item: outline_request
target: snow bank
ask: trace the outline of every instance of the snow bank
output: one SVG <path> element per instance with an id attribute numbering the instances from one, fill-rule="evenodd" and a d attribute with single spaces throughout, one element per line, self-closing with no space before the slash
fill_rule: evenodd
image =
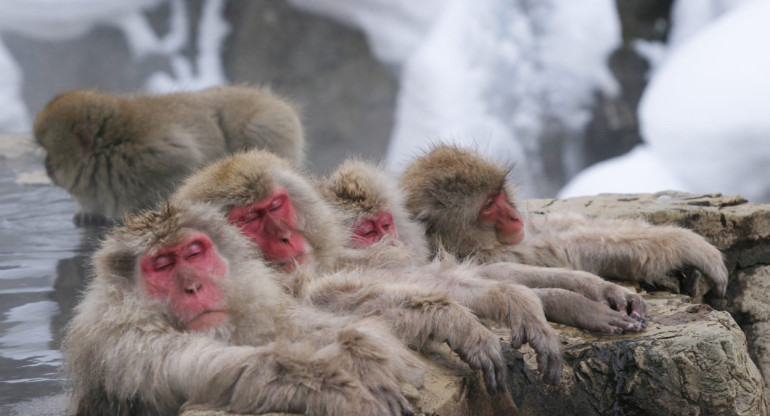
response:
<path id="1" fill-rule="evenodd" d="M 770 183 L 766 173 L 770 158 L 770 110 L 770 56 L 766 52 L 765 40 L 770 39 L 770 27 L 766 23 L 770 15 L 770 1 L 755 0 L 744 2 L 672 49 L 667 58 L 653 76 L 642 98 L 639 110 L 641 130 L 649 157 L 668 167 L 663 176 L 670 181 L 662 184 L 651 176 L 641 176 L 634 157 L 624 157 L 595 165 L 579 175 L 559 193 L 560 197 L 614 191 L 611 186 L 620 178 L 629 185 L 624 192 L 635 192 L 655 186 L 680 189 L 693 192 L 717 192 L 740 194 L 754 201 L 770 201 Z M 702 14 L 689 11 L 690 15 L 701 18 Z"/>

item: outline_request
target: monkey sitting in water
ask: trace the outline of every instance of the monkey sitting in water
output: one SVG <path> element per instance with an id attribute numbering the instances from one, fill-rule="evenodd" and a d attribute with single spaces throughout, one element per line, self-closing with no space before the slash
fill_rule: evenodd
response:
<path id="1" fill-rule="evenodd" d="M 343 214 L 345 228 L 350 234 L 347 246 L 358 249 L 377 252 L 377 245 L 390 244 L 402 247 L 413 256 L 405 260 L 403 265 L 410 266 L 412 262 L 421 262 L 427 265 L 430 258 L 428 244 L 422 224 L 410 219 L 405 207 L 402 192 L 383 170 L 369 163 L 356 160 L 347 160 L 322 182 L 321 190 L 327 201 Z M 534 267 L 508 263 L 501 263 L 496 266 L 498 273 L 485 277 L 494 277 L 503 281 L 532 287 L 542 302 L 544 311 L 548 320 L 592 331 L 613 334 L 642 331 L 645 327 L 643 321 L 646 317 L 646 303 L 643 298 L 627 289 L 586 272 L 557 268 Z M 437 281 L 430 281 L 432 275 L 421 276 L 421 282 L 447 288 L 459 283 L 443 276 Z M 490 280 L 483 281 L 469 276 L 463 281 L 463 285 L 495 285 L 501 283 Z M 455 261 L 446 253 L 440 267 L 446 268 Z"/>
<path id="2" fill-rule="evenodd" d="M 525 224 L 514 202 L 514 191 L 506 179 L 507 169 L 492 162 L 473 151 L 450 145 L 438 145 L 414 161 L 403 173 L 401 184 L 406 192 L 406 206 L 412 217 L 423 223 L 434 254 L 440 246 L 458 257 L 485 263 L 505 261 L 535 266 L 556 267 L 587 271 L 606 278 L 645 282 L 651 285 L 672 270 L 694 269 L 706 277 L 717 296 L 724 296 L 728 276 L 721 252 L 693 231 L 674 226 L 654 226 L 642 220 L 588 218 L 573 214 L 552 213 Z"/>
<path id="3" fill-rule="evenodd" d="M 208 205 L 168 204 L 158 209 L 126 217 L 124 226 L 115 228 L 92 258 L 96 273 L 67 328 L 63 345 L 65 368 L 72 384 L 73 410 L 79 415 L 175 415 L 186 409 L 222 410 L 233 413 L 289 412 L 310 415 L 365 415 L 369 416 L 413 414 L 401 388 L 404 383 L 420 386 L 423 369 L 421 362 L 377 320 L 332 314 L 301 304 L 279 288 L 273 271 L 264 265 L 250 241 Z"/>
<path id="4" fill-rule="evenodd" d="M 137 209 L 149 208 L 169 195 L 180 180 L 207 162 L 233 152 L 255 147 L 267 149 L 287 159 L 295 166 L 302 165 L 305 139 L 298 113 L 288 102 L 265 89 L 242 86 L 212 87 L 193 93 L 119 95 L 87 90 L 76 90 L 64 93 L 52 99 L 36 118 L 34 132 L 37 142 L 46 149 L 45 168 L 53 183 L 66 189 L 76 200 L 80 208 L 74 219 L 77 225 L 107 223 Z"/>

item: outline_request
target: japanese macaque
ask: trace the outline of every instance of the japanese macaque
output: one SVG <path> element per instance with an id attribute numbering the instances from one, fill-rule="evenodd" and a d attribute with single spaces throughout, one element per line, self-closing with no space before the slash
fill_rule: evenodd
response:
<path id="1" fill-rule="evenodd" d="M 304 158 L 304 134 L 298 114 L 288 102 L 266 90 L 241 86 L 212 87 L 201 92 L 160 95 L 120 95 L 84 90 L 66 92 L 52 99 L 36 118 L 34 132 L 37 142 L 46 149 L 45 168 L 53 183 L 66 189 L 77 201 L 81 210 L 74 216 L 77 225 L 108 223 L 138 209 L 148 208 L 169 196 L 179 181 L 208 161 L 236 151 L 257 147 L 272 151 L 298 166 Z"/>
<path id="2" fill-rule="evenodd" d="M 411 414 L 410 406 L 400 388 L 405 382 L 419 387 L 423 372 L 422 364 L 387 328 L 373 319 L 335 315 L 302 305 L 280 288 L 272 270 L 264 265 L 250 241 L 209 206 L 190 204 L 167 204 L 156 210 L 127 216 L 124 225 L 115 229 L 94 255 L 95 276 L 69 325 L 64 342 L 65 366 L 72 384 L 73 410 L 80 415 L 171 415 L 190 408 L 223 410 L 233 413 L 289 412 L 310 415 L 392 415 Z"/>
<path id="3" fill-rule="evenodd" d="M 597 332 L 616 333 L 627 331 L 636 332 L 644 329 L 642 319 L 646 317 L 646 302 L 638 295 L 622 287 L 585 272 L 550 268 L 538 268 L 508 263 L 476 267 L 479 276 L 490 277 L 513 283 L 519 283 L 537 288 L 535 292 L 543 303 L 545 315 L 549 320 Z M 322 188 L 324 197 L 339 211 L 344 214 L 344 224 L 351 234 L 347 246 L 364 249 L 378 244 L 396 244 L 404 247 L 405 251 L 426 263 L 429 257 L 427 240 L 422 225 L 410 219 L 403 202 L 402 194 L 395 184 L 380 168 L 362 161 L 348 160 L 329 176 Z M 466 276 L 461 281 L 461 286 L 502 286 L 490 281 L 480 281 L 478 277 Z M 442 281 L 432 283 L 440 287 L 458 286 L 459 281 L 448 280 L 446 274 L 441 276 Z"/>
<path id="4" fill-rule="evenodd" d="M 411 346 L 421 349 L 429 341 L 445 341 L 471 368 L 483 370 L 488 392 L 493 393 L 504 390 L 505 367 L 499 341 L 466 306 L 474 303 L 473 312 L 503 323 L 511 330 L 513 347 L 528 342 L 538 354 L 539 366 L 547 382 L 558 383 L 562 365 L 558 337 L 545 319 L 539 299 L 525 287 L 489 286 L 468 289 L 455 287 L 454 292 L 421 283 L 420 276 L 428 276 L 427 281 L 438 281 L 438 274 L 466 275 L 472 272 L 459 268 L 448 271 L 420 268 L 392 270 L 373 266 L 380 262 L 392 262 L 386 246 L 382 256 L 344 247 L 347 235 L 337 218 L 338 214 L 321 197 L 314 184 L 294 171 L 288 163 L 267 152 L 253 150 L 225 158 L 208 165 L 187 179 L 174 194 L 173 199 L 208 203 L 220 209 L 221 214 L 259 246 L 266 260 L 276 269 L 284 273 L 286 289 L 306 302 L 332 312 L 376 316 L 390 323 L 396 333 Z"/>
<path id="5" fill-rule="evenodd" d="M 513 190 L 506 178 L 507 169 L 484 158 L 474 151 L 449 145 L 438 145 L 412 163 L 404 172 L 401 183 L 406 193 L 406 206 L 412 217 L 422 223 L 434 251 L 441 247 L 457 256 L 483 262 L 511 261 L 534 266 L 559 267 L 587 271 L 606 278 L 644 282 L 651 285 L 671 271 L 693 269 L 704 275 L 717 295 L 724 295 L 727 283 L 727 272 L 721 252 L 693 231 L 674 226 L 653 226 L 642 220 L 587 218 L 574 214 L 549 214 L 537 220 L 532 216 L 526 225 L 515 203 Z"/>

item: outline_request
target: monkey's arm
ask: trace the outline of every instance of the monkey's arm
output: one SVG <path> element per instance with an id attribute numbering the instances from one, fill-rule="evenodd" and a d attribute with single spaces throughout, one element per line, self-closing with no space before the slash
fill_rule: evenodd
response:
<path id="1" fill-rule="evenodd" d="M 399 290 L 420 291 L 431 291 L 435 293 L 443 293 L 447 298 L 468 308 L 478 317 L 504 325 L 511 330 L 511 344 L 515 349 L 528 342 L 537 353 L 539 366 L 547 382 L 554 384 L 558 383 L 562 368 L 560 344 L 558 337 L 546 320 L 539 298 L 529 289 L 520 285 L 483 279 L 478 277 L 476 266 L 466 264 L 458 267 L 453 261 L 449 260 L 418 267 L 409 267 L 391 271 L 373 270 L 366 274 L 367 282 L 380 284 L 387 279 L 389 285 L 394 285 L 398 282 L 402 283 Z"/>
<path id="2" fill-rule="evenodd" d="M 352 314 L 375 317 L 385 320 L 392 326 L 393 332 L 408 344 L 419 349 L 433 342 L 447 342 L 453 351 L 474 370 L 482 370 L 489 394 L 505 392 L 506 369 L 500 344 L 496 336 L 484 326 L 478 320 L 468 309 L 447 298 L 446 292 L 426 290 L 416 285 L 383 283 L 397 271 L 393 270 L 368 270 L 364 272 L 351 272 L 328 275 L 315 281 L 304 294 L 307 302 L 335 314 Z M 371 280 L 364 281 L 360 273 L 366 273 Z"/>
<path id="3" fill-rule="evenodd" d="M 593 274 L 583 271 L 552 267 L 542 267 L 506 262 L 478 265 L 479 274 L 485 278 L 516 283 L 535 289 L 558 288 L 573 292 L 580 296 L 609 306 L 617 311 L 626 313 L 634 317 L 643 318 L 647 317 L 647 304 L 641 296 L 621 286 L 605 280 Z"/>
<path id="4" fill-rule="evenodd" d="M 168 386 L 156 385 L 155 389 L 176 388 L 186 399 L 185 408 L 220 408 L 233 413 L 250 413 L 287 412 L 319 415 L 340 414 L 399 415 L 410 409 L 408 403 L 400 392 L 378 391 L 376 397 L 363 383 L 362 378 L 352 373 L 346 366 L 350 359 L 341 343 L 345 339 L 333 339 L 322 348 L 312 342 L 279 340 L 259 347 L 239 346 L 226 346 L 208 339 L 202 339 L 186 342 L 160 366 L 161 372 L 153 374 L 153 381 L 163 380 L 162 375 L 168 375 Z"/>
<path id="5" fill-rule="evenodd" d="M 548 216 L 540 228 L 521 243 L 511 247 L 511 251 L 525 263 L 532 265 L 566 267 L 595 273 L 601 276 L 634 281 L 642 281 L 652 284 L 672 270 L 696 269 L 707 278 L 718 295 L 724 295 L 727 283 L 727 272 L 721 252 L 693 231 L 674 226 L 663 225 L 659 226 L 651 225 L 641 220 L 608 219 L 591 219 L 553 214 Z"/>

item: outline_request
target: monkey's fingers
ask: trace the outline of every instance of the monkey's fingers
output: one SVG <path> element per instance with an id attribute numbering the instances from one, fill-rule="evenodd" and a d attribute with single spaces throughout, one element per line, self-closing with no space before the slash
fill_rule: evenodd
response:
<path id="1" fill-rule="evenodd" d="M 510 344 L 512 348 L 516 349 L 520 349 L 527 341 L 526 331 L 517 328 L 511 332 L 511 340 Z"/>
<path id="2" fill-rule="evenodd" d="M 450 347 L 473 369 L 482 371 L 487 391 L 491 396 L 505 391 L 505 382 L 507 375 L 507 369 L 499 341 L 493 333 L 486 331 L 484 339 L 477 342 L 473 342 L 455 349 L 450 342 Z"/>
<path id="3" fill-rule="evenodd" d="M 627 312 L 631 317 L 638 318 L 642 319 L 647 317 L 647 304 L 643 297 L 635 293 L 629 293 L 626 298 L 627 304 Z"/>
<path id="4" fill-rule="evenodd" d="M 561 350 L 559 344 L 559 338 L 548 324 L 546 331 L 539 328 L 528 328 L 528 337 L 530 346 L 535 350 L 537 354 L 538 370 L 543 374 L 544 380 L 547 384 L 557 385 L 560 379 L 563 364 Z"/>

